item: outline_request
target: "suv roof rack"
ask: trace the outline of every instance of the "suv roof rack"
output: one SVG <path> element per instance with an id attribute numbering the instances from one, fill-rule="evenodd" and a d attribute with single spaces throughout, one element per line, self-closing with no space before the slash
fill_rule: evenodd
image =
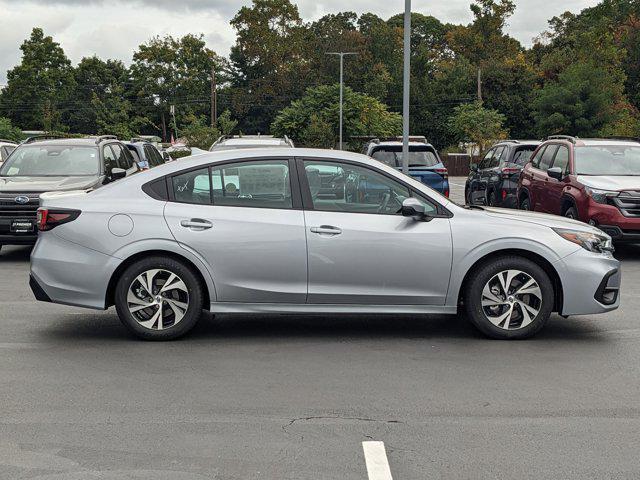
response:
<path id="1" fill-rule="evenodd" d="M 69 138 L 62 135 L 48 134 L 44 134 L 40 135 L 37 135 L 31 136 L 27 138 L 20 143 L 25 144 L 27 144 L 32 143 L 38 141 L 45 140 L 60 139 Z"/>
<path id="2" fill-rule="evenodd" d="M 116 140 L 119 138 L 115 135 L 101 135 L 97 137 L 95 142 L 96 144 L 97 145 L 104 141 L 109 140 Z"/>
<path id="3" fill-rule="evenodd" d="M 552 139 L 561 140 L 566 140 L 574 144 L 578 141 L 578 137 L 566 135 L 552 135 L 547 137 L 547 140 L 554 140 Z"/>
<path id="4" fill-rule="evenodd" d="M 146 143 L 150 143 L 147 139 L 140 137 L 134 137 L 129 141 L 132 143 L 137 143 L 141 142 Z"/>

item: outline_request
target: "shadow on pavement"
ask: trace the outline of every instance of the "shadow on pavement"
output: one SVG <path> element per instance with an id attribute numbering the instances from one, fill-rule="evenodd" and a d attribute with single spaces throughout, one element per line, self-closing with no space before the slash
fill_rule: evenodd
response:
<path id="1" fill-rule="evenodd" d="M 328 317 L 317 315 L 219 315 L 214 317 L 206 313 L 194 330 L 178 342 L 217 342 L 232 339 L 236 341 L 273 340 L 286 340 L 324 339 L 328 341 L 387 339 L 404 339 L 488 341 L 462 317 L 451 316 L 371 315 L 337 315 Z M 45 340 L 77 342 L 90 340 L 121 342 L 137 341 L 119 321 L 114 311 L 110 310 L 107 314 L 90 315 L 66 315 L 48 324 L 40 324 L 40 336 Z M 554 314 L 544 329 L 534 338 L 525 342 L 608 342 L 605 325 L 579 319 L 564 319 Z"/>

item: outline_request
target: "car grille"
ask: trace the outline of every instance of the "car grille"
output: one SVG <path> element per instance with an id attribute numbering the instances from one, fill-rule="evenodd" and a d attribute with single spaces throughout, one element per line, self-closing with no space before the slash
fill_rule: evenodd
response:
<path id="1" fill-rule="evenodd" d="M 9 195 L 5 194 L 0 195 L 0 217 L 7 218 L 5 217 L 16 218 L 36 218 L 36 212 L 39 206 L 39 194 L 18 194 Z M 25 197 L 29 198 L 28 203 L 22 204 L 15 201 L 19 197 Z"/>
<path id="2" fill-rule="evenodd" d="M 612 198 L 614 204 L 621 212 L 624 216 L 631 217 L 640 217 L 640 192 L 636 191 L 624 191 L 617 196 Z"/>

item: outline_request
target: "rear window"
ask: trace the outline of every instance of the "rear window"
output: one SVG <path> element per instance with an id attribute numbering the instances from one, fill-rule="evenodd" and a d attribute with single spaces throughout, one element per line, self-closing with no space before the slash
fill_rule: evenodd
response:
<path id="1" fill-rule="evenodd" d="M 409 167 L 432 167 L 440 163 L 434 149 L 428 146 L 410 146 L 409 155 Z M 389 166 L 396 168 L 402 167 L 403 160 L 402 155 L 402 146 L 383 146 L 374 148 L 371 157 Z"/>
<path id="2" fill-rule="evenodd" d="M 528 145 L 526 146 L 517 147 L 512 158 L 511 162 L 521 166 L 525 165 L 530 159 L 537 146 L 533 145 Z"/>
<path id="3" fill-rule="evenodd" d="M 100 172 L 100 164 L 97 147 L 84 146 L 41 145 L 24 145 L 17 148 L 0 169 L 0 176 L 34 176 L 38 177 L 55 176 L 97 176 Z"/>

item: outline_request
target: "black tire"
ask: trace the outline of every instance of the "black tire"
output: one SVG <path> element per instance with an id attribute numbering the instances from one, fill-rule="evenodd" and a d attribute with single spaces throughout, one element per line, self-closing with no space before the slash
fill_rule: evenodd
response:
<path id="1" fill-rule="evenodd" d="M 471 196 L 470 192 L 468 188 L 465 188 L 465 201 L 467 205 L 472 205 Z"/>
<path id="2" fill-rule="evenodd" d="M 492 190 L 488 192 L 487 196 L 487 200 L 488 206 L 494 207 L 498 206 L 498 201 L 497 197 L 496 192 L 495 190 Z"/>
<path id="3" fill-rule="evenodd" d="M 469 321 L 488 337 L 496 339 L 521 339 L 528 338 L 536 334 L 546 324 L 553 309 L 554 299 L 553 284 L 545 271 L 535 263 L 525 258 L 517 256 L 505 256 L 487 261 L 471 273 L 472 276 L 463 295 L 465 308 Z M 528 325 L 519 328 L 507 329 L 494 325 L 488 318 L 482 305 L 483 289 L 496 275 L 507 270 L 518 270 L 528 275 L 536 281 L 540 289 L 541 295 L 541 302 L 538 312 Z M 516 306 L 518 310 L 522 307 Z"/>
<path id="4" fill-rule="evenodd" d="M 578 220 L 578 214 L 576 209 L 574 206 L 569 206 L 571 207 L 567 208 L 563 215 L 567 218 Z"/>
<path id="5" fill-rule="evenodd" d="M 195 326 L 202 315 L 203 307 L 203 286 L 197 275 L 191 268 L 181 261 L 165 257 L 153 256 L 136 262 L 128 267 L 119 278 L 115 291 L 115 305 L 119 318 L 129 331 L 139 338 L 147 340 L 173 340 L 186 334 Z M 188 294 L 188 305 L 183 317 L 175 324 L 160 330 L 143 326 L 139 322 L 129 310 L 127 296 L 130 287 L 136 278 L 142 273 L 154 269 L 160 269 L 176 275 L 185 283 Z"/>
<path id="6" fill-rule="evenodd" d="M 520 204 L 519 206 L 520 210 L 524 210 L 529 211 L 531 210 L 530 201 L 528 196 L 526 196 L 521 199 Z"/>

